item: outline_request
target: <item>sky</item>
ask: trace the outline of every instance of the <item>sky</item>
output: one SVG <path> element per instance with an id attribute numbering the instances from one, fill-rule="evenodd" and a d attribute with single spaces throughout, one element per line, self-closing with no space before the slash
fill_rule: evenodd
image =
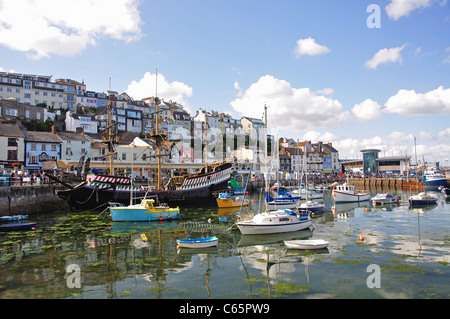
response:
<path id="1" fill-rule="evenodd" d="M 268 105 L 268 126 L 272 134 L 297 140 L 330 143 L 338 150 L 341 159 L 362 158 L 361 149 L 381 149 L 380 156 L 411 156 L 412 160 L 439 161 L 442 166 L 450 166 L 450 7 L 449 0 L 290 0 L 267 1 L 263 0 L 93 0 L 0 0 L 0 71 L 34 74 L 84 81 L 88 90 L 103 92 L 109 89 L 127 93 L 136 99 L 155 95 L 181 104 L 194 115 L 199 108 L 227 113 L 236 118 L 244 116 L 262 118 L 264 105 Z M 157 92 L 155 82 L 157 72 L 158 83 Z"/>

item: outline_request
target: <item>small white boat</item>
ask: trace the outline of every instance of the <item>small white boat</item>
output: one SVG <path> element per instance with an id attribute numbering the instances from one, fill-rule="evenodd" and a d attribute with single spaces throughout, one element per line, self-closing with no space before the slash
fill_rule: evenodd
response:
<path id="1" fill-rule="evenodd" d="M 356 202 L 365 201 L 370 199 L 370 194 L 367 192 L 355 192 L 355 188 L 354 185 L 350 185 L 349 183 L 343 183 L 345 184 L 338 185 L 333 189 L 332 194 L 335 202 L 337 203 L 342 202 L 340 203 L 351 202 Z"/>
<path id="2" fill-rule="evenodd" d="M 372 199 L 371 197 L 371 201 L 374 205 L 379 204 L 385 204 L 398 203 L 399 201 L 399 197 L 384 193 L 377 193 Z"/>
<path id="3" fill-rule="evenodd" d="M 448 198 L 450 197 L 450 190 L 449 188 L 445 188 L 445 187 L 441 189 L 441 191 L 447 199 Z"/>
<path id="4" fill-rule="evenodd" d="M 285 244 L 287 248 L 292 249 L 306 249 L 310 250 L 315 249 L 320 249 L 327 248 L 330 242 L 320 239 L 316 240 L 298 240 L 284 241 Z"/>
<path id="5" fill-rule="evenodd" d="M 322 203 L 319 203 L 315 201 L 311 201 L 309 200 L 305 202 L 300 204 L 298 207 L 298 211 L 301 212 L 310 212 L 314 213 L 324 211 L 325 207 L 326 206 Z"/>
<path id="6" fill-rule="evenodd" d="M 431 194 L 424 192 L 419 193 L 419 194 L 409 197 L 409 205 L 430 205 L 437 204 L 437 197 L 435 194 Z"/>
<path id="7" fill-rule="evenodd" d="M 243 235 L 245 235 L 282 233 L 296 231 L 308 228 L 313 224 L 308 213 L 303 213 L 298 215 L 293 211 L 289 209 L 280 209 L 276 211 L 266 212 L 257 214 L 250 220 L 235 223 Z"/>
<path id="8" fill-rule="evenodd" d="M 216 246 L 218 245 L 218 238 L 216 237 L 208 237 L 206 238 L 192 238 L 178 239 L 177 241 L 178 247 L 187 248 L 204 248 Z"/>

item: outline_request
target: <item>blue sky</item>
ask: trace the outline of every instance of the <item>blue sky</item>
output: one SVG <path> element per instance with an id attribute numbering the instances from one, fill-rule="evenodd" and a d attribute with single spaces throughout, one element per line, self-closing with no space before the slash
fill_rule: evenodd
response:
<path id="1" fill-rule="evenodd" d="M 0 70 L 22 73 L 52 75 L 53 79 L 66 78 L 85 81 L 89 90 L 106 91 L 111 77 L 112 90 L 129 93 L 137 99 L 155 94 L 155 70 L 158 69 L 158 96 L 180 102 L 193 113 L 200 108 L 228 113 L 238 118 L 244 115 L 261 118 L 265 102 L 269 107 L 269 123 L 272 133 L 301 140 L 332 142 L 342 158 L 361 157 L 360 149 L 379 148 L 382 156 L 403 155 L 414 156 L 414 137 L 416 137 L 418 158 L 450 165 L 450 10 L 447 0 L 408 0 L 360 1 L 348 0 L 286 1 L 140 0 L 80 0 L 75 2 L 63 0 L 0 0 Z M 378 28 L 369 28 L 367 18 L 380 23 Z M 370 4 L 377 5 L 378 11 L 366 10 Z"/>

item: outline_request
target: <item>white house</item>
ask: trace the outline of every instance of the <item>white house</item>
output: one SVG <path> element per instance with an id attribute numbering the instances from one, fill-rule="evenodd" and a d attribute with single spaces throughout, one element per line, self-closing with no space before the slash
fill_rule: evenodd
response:
<path id="1" fill-rule="evenodd" d="M 85 136 L 81 134 L 70 132 L 58 132 L 57 135 L 61 140 L 62 144 L 61 157 L 62 160 L 73 161 L 77 161 L 84 155 L 86 158 L 91 156 L 91 141 Z"/>
<path id="2" fill-rule="evenodd" d="M 16 124 L 5 124 L 1 123 L 0 126 L 0 148 L 3 152 L 0 152 L 0 168 L 7 169 L 15 168 L 16 166 L 19 170 L 24 163 L 24 134 Z"/>
<path id="3" fill-rule="evenodd" d="M 70 111 L 66 112 L 66 118 L 65 122 L 66 126 L 66 131 L 72 132 L 76 132 L 78 128 L 82 128 L 85 133 L 97 133 L 98 131 L 98 122 L 96 121 L 94 116 L 89 116 L 85 115 L 75 114 Z"/>

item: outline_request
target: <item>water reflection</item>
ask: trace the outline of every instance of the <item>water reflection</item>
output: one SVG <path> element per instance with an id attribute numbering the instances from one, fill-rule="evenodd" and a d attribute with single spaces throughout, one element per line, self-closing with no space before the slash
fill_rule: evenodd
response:
<path id="1" fill-rule="evenodd" d="M 237 229 L 228 230 L 239 214 L 254 214 L 259 204 L 258 197 L 254 195 L 251 207 L 242 210 L 196 209 L 184 209 L 180 220 L 168 222 L 150 222 L 112 223 L 109 216 L 84 213 L 62 213 L 36 217 L 37 229 L 31 232 L 0 233 L 0 298 L 294 298 L 319 296 L 352 298 L 402 295 L 411 298 L 448 298 L 449 270 L 449 236 L 450 214 L 449 203 L 442 198 L 435 207 L 409 208 L 406 204 L 372 207 L 369 202 L 334 205 L 329 196 L 325 196 L 326 211 L 313 217 L 314 231 L 306 230 L 290 233 L 267 235 L 241 235 Z M 308 238 L 325 239 L 331 243 L 326 251 L 304 251 L 285 249 L 283 240 Z M 177 249 L 176 239 L 188 237 L 206 237 L 212 235 L 219 237 L 219 245 L 211 249 Z M 383 271 L 384 286 L 378 292 L 365 286 L 367 264 L 378 263 Z M 66 267 L 71 264 L 78 264 L 82 270 L 81 289 L 68 289 Z M 360 242 L 357 237 L 364 233 L 364 241 Z"/>

